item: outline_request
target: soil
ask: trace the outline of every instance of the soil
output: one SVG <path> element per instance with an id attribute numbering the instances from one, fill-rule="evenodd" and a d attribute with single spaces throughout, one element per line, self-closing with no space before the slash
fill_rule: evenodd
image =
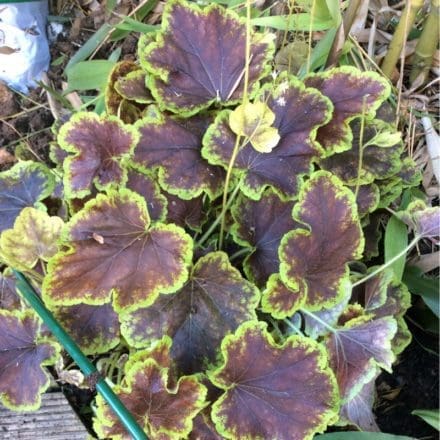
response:
<path id="1" fill-rule="evenodd" d="M 439 359 L 437 353 L 438 337 L 425 332 L 413 325 L 409 326 L 415 337 L 412 343 L 400 356 L 393 369 L 393 374 L 383 372 L 377 380 L 377 400 L 375 411 L 380 429 L 385 432 L 410 436 L 425 440 L 438 439 L 438 433 L 421 419 L 410 414 L 414 409 L 434 409 L 439 407 Z M 55 119 L 47 103 L 46 92 L 40 88 L 33 90 L 29 96 L 13 95 L 0 86 L 0 152 L 5 151 L 21 159 L 31 159 L 51 163 L 48 157 L 49 145 L 53 138 L 51 127 Z M 61 65 L 51 67 L 49 78 L 57 90 L 61 90 L 61 81 L 65 65 L 69 58 L 91 34 L 71 29 L 73 38 L 68 34 L 59 36 L 57 42 L 51 47 L 53 61 L 62 56 L 66 59 Z M 95 392 L 77 388 L 72 385 L 64 385 L 62 390 L 90 432 L 92 413 L 90 408 Z M 137 40 L 136 36 L 131 36 L 118 46 L 122 48 L 121 59 L 133 59 Z M 108 43 L 101 48 L 96 58 L 106 58 L 115 46 Z M 97 29 L 90 16 L 81 23 L 81 28 Z M 0 171 L 11 165 L 3 159 L 0 153 Z M 428 351 L 425 347 L 431 347 L 432 351 Z"/>
<path id="2" fill-rule="evenodd" d="M 375 410 L 378 425 L 383 432 L 409 436 L 425 440 L 439 439 L 439 433 L 420 418 L 410 414 L 415 409 L 437 409 L 439 405 L 439 357 L 430 347 L 435 350 L 438 345 L 438 338 L 422 331 L 413 325 L 409 325 L 413 336 L 413 341 L 399 357 L 398 361 L 393 365 L 393 374 L 383 372 L 376 381 L 378 395 Z"/>

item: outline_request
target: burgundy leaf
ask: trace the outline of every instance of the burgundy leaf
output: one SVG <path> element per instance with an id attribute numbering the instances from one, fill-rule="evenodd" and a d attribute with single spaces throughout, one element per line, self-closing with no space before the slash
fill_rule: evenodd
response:
<path id="1" fill-rule="evenodd" d="M 263 194 L 260 200 L 256 201 L 241 196 L 234 205 L 232 209 L 232 215 L 235 223 L 232 227 L 231 232 L 235 241 L 242 246 L 248 246 L 252 248 L 252 252 L 244 261 L 244 269 L 247 277 L 260 286 L 266 282 L 270 274 L 278 272 L 279 268 L 278 248 L 282 237 L 291 230 L 300 226 L 292 219 L 293 202 L 281 200 L 272 190 L 268 189 Z"/>
<path id="2" fill-rule="evenodd" d="M 15 279 L 12 275 L 8 275 L 5 270 L 5 273 L 0 273 L 0 309 L 8 310 L 10 311 L 19 309 L 21 303 L 19 295 L 17 293 L 15 285 Z"/>
<path id="3" fill-rule="evenodd" d="M 0 400 L 6 407 L 16 410 L 36 410 L 41 404 L 41 395 L 49 386 L 49 376 L 41 365 L 54 364 L 59 351 L 58 345 L 48 341 L 38 341 L 40 328 L 39 320 L 31 312 L 19 313 L 14 313 L 4 310 L 0 310 Z"/>
<path id="4" fill-rule="evenodd" d="M 148 46 L 141 54 L 141 64 L 155 76 L 150 78 L 150 87 L 156 100 L 166 108 L 176 113 L 193 114 L 215 102 L 235 102 L 242 96 L 244 85 L 246 30 L 245 23 L 233 12 L 214 4 L 202 10 L 194 4 L 181 1 L 171 1 L 166 4 L 162 19 L 163 29 L 156 42 Z M 249 71 L 249 83 L 251 94 L 257 89 L 259 79 L 269 72 L 273 49 L 272 39 L 270 35 L 252 34 Z"/>
<path id="5" fill-rule="evenodd" d="M 320 157 L 321 151 L 314 141 L 317 128 L 329 120 L 331 107 L 329 101 L 314 90 L 305 88 L 301 82 L 293 77 L 288 77 L 274 89 L 267 88 L 269 95 L 265 100 L 275 115 L 274 127 L 278 129 L 280 140 L 277 146 L 269 153 L 261 153 L 256 151 L 249 142 L 240 148 L 234 164 L 234 175 L 242 179 L 241 188 L 246 195 L 253 199 L 259 199 L 266 186 L 272 186 L 279 194 L 292 198 L 297 195 L 301 174 L 311 173 L 312 161 Z M 215 121 L 208 130 L 203 141 L 204 145 L 202 152 L 203 156 L 212 164 L 221 165 L 227 170 L 236 140 L 236 136 L 229 127 L 230 110 L 226 110 L 218 115 Z"/>
<path id="6" fill-rule="evenodd" d="M 82 198 L 90 194 L 94 184 L 98 190 L 105 190 L 125 183 L 127 173 L 121 162 L 131 154 L 138 139 L 138 134 L 132 126 L 125 125 L 115 116 L 100 117 L 93 113 L 76 113 L 60 130 L 58 141 L 61 147 L 71 154 L 64 162 L 64 183 L 66 195 L 70 198 Z"/>
<path id="7" fill-rule="evenodd" d="M 166 225 L 159 223 L 151 225 L 144 199 L 130 190 L 124 189 L 106 196 L 100 194 L 71 219 L 64 243 L 65 250 L 59 252 L 49 263 L 48 272 L 43 284 L 43 296 L 49 304 L 66 306 L 84 303 L 92 305 L 106 304 L 113 294 L 113 304 L 116 311 L 133 309 L 152 304 L 160 293 L 172 293 L 179 289 L 187 279 L 187 269 L 192 257 L 192 240 L 182 229 L 174 225 Z"/>
<path id="8" fill-rule="evenodd" d="M 142 173 L 133 169 L 129 169 L 128 174 L 128 179 L 126 185 L 127 188 L 143 196 L 146 202 L 149 215 L 152 221 L 163 221 L 167 214 L 167 201 L 165 196 L 161 194 L 160 189 L 154 178 L 147 174 Z"/>
<path id="9" fill-rule="evenodd" d="M 390 87 L 385 79 L 373 71 L 364 72 L 349 66 L 343 66 L 308 76 L 305 80 L 306 85 L 317 89 L 333 103 L 334 109 L 332 118 L 328 124 L 318 130 L 317 139 L 324 148 L 327 153 L 338 152 L 350 149 L 353 136 L 348 123 L 354 118 L 363 115 L 367 117 L 374 116 L 376 110 L 388 96 L 390 92 Z"/>
<path id="10" fill-rule="evenodd" d="M 196 415 L 205 405 L 206 388 L 201 384 L 195 376 L 185 376 L 180 378 L 176 386 L 171 389 L 168 388 L 168 369 L 159 366 L 153 359 L 131 364 L 122 386 L 116 386 L 114 390 L 127 409 L 132 413 L 137 421 L 151 439 L 172 439 L 187 438 L 192 428 L 192 421 Z M 97 399 L 97 418 L 94 423 L 94 428 L 100 438 L 121 439 L 131 439 L 119 419 L 106 403 L 104 399 L 99 395 Z"/>
<path id="11" fill-rule="evenodd" d="M 32 207 L 36 205 L 51 194 L 55 186 L 54 180 L 47 167 L 39 163 L 28 161 L 16 163 L 11 169 L 0 173 L 0 233 L 6 229 L 12 228 L 16 219 L 24 207 Z"/>
<path id="12" fill-rule="evenodd" d="M 84 353 L 88 355 L 108 352 L 116 346 L 120 341 L 118 316 L 113 310 L 110 304 L 100 305 L 96 306 L 84 304 L 78 304 L 78 305 L 55 308 L 54 313 L 59 322 L 72 338 L 80 347 Z"/>
<path id="13" fill-rule="evenodd" d="M 124 98 L 115 88 L 116 83 L 122 78 L 126 77 L 130 73 L 135 71 L 139 69 L 135 62 L 127 60 L 117 62 L 110 73 L 106 86 L 105 95 L 105 102 L 107 114 L 112 115 L 119 116 L 120 105 Z"/>
<path id="14" fill-rule="evenodd" d="M 203 209 L 203 195 L 189 200 L 185 200 L 171 194 L 165 193 L 168 204 L 167 222 L 173 223 L 184 228 L 188 227 L 193 230 L 197 231 L 201 231 L 202 226 L 205 222 L 207 217 L 206 213 Z"/>
<path id="15" fill-rule="evenodd" d="M 310 339 L 295 336 L 287 339 L 282 346 L 278 346 L 267 332 L 265 324 L 252 321 L 241 325 L 234 335 L 227 336 L 222 343 L 222 352 L 224 360 L 221 366 L 208 374 L 211 381 L 226 392 L 213 405 L 212 416 L 218 432 L 225 438 L 237 440 L 246 439 L 283 439 L 298 440 L 311 439 L 316 432 L 321 432 L 333 421 L 338 408 L 338 396 L 333 374 L 327 366 L 325 354 L 319 345 Z"/>
<path id="16" fill-rule="evenodd" d="M 174 119 L 168 116 L 162 116 L 158 119 L 145 119 L 136 124 L 140 132 L 141 137 L 134 156 L 134 164 L 146 171 L 155 169 L 159 169 L 159 183 L 166 191 L 185 199 L 191 199 L 205 192 L 213 199 L 221 193 L 225 176 L 224 172 L 220 167 L 212 166 L 201 156 L 202 138 L 212 118 L 204 116 L 198 116 L 185 120 Z"/>
<path id="17" fill-rule="evenodd" d="M 344 282 L 347 278 L 349 271 L 347 263 L 360 257 L 363 249 L 363 239 L 353 195 L 337 178 L 326 172 L 320 171 L 313 174 L 308 182 L 302 188 L 299 200 L 294 209 L 294 218 L 303 224 L 308 225 L 309 229 L 297 229 L 286 234 L 282 239 L 279 252 L 281 262 L 280 273 L 282 281 L 290 288 L 295 291 L 302 289 L 305 283 L 307 291 L 307 297 L 305 305 L 309 310 L 316 310 L 334 305 L 340 301 L 344 295 Z"/>
<path id="18" fill-rule="evenodd" d="M 353 139 L 350 149 L 323 159 L 319 163 L 320 167 L 329 171 L 336 175 L 345 183 L 349 185 L 354 185 L 359 181 L 360 184 L 368 184 L 372 182 L 376 179 L 385 179 L 393 176 L 399 171 L 402 165 L 400 158 L 402 150 L 402 143 L 400 140 L 394 145 L 385 147 L 379 146 L 375 142 L 375 136 L 379 131 L 379 127 L 383 127 L 383 121 L 377 121 L 365 122 L 362 139 L 362 150 L 360 149 L 360 128 L 361 124 L 358 120 L 349 124 L 353 135 Z M 361 166 L 359 171 L 359 162 L 362 161 Z M 361 157 L 360 151 L 362 151 L 362 158 Z"/>
<path id="19" fill-rule="evenodd" d="M 330 357 L 330 366 L 336 375 L 342 400 L 350 399 L 358 393 L 360 389 L 370 376 L 372 369 L 378 366 L 390 371 L 395 357 L 391 348 L 391 341 L 396 333 L 397 327 L 396 322 L 392 317 L 388 316 L 383 318 L 375 319 L 368 321 L 366 317 L 361 317 L 350 321 L 342 328 L 337 329 L 328 336 L 326 344 Z"/>
<path id="20" fill-rule="evenodd" d="M 172 296 L 162 295 L 150 307 L 140 309 L 134 312 L 122 315 L 122 331 L 124 336 L 131 345 L 144 346 L 153 339 L 158 339 L 167 334 L 173 338 L 172 356 L 181 370 L 186 373 L 200 371 L 205 364 L 215 360 L 217 351 L 224 336 L 233 331 L 244 321 L 256 318 L 255 309 L 259 301 L 259 293 L 255 286 L 244 279 L 238 271 L 229 262 L 227 255 L 222 252 L 214 252 L 200 258 L 194 267 L 189 280 L 181 290 Z"/>

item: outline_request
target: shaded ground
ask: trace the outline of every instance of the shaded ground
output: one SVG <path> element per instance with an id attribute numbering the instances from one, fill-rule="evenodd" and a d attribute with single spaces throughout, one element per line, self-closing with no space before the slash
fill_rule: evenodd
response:
<path id="1" fill-rule="evenodd" d="M 393 367 L 393 374 L 383 372 L 376 381 L 378 396 L 375 412 L 378 424 L 383 432 L 416 437 L 419 439 L 432 440 L 440 438 L 438 432 L 420 418 L 410 414 L 415 409 L 435 409 L 439 407 L 439 357 L 434 353 L 430 353 L 419 344 L 423 344 L 427 349 L 430 345 L 437 346 L 437 338 L 429 337 L 411 326 L 414 337 L 413 342 L 400 356 L 398 361 Z"/>

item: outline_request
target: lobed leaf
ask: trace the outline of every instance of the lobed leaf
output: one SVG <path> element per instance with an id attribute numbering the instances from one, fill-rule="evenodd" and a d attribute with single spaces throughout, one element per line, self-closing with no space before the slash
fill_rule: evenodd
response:
<path id="1" fill-rule="evenodd" d="M 283 319 L 291 316 L 303 306 L 306 301 L 306 289 L 292 290 L 284 284 L 280 278 L 279 274 L 272 274 L 269 278 L 265 289 L 262 295 L 262 311 L 270 314 L 277 319 Z"/>
<path id="2" fill-rule="evenodd" d="M 374 373 L 377 365 L 391 372 L 391 366 L 395 358 L 391 346 L 391 342 L 397 331 L 396 321 L 390 316 L 371 320 L 366 317 L 361 317 L 348 321 L 344 327 L 336 329 L 330 334 L 325 342 L 330 358 L 330 365 L 336 376 L 343 401 L 347 401 L 359 392 L 363 385 L 369 381 Z"/>
<path id="3" fill-rule="evenodd" d="M 159 169 L 159 182 L 163 189 L 184 199 L 190 199 L 196 197 L 205 192 L 213 199 L 219 195 L 222 191 L 225 174 L 220 167 L 212 166 L 201 156 L 202 140 L 203 135 L 211 120 L 208 116 L 198 116 L 185 120 L 174 119 L 169 116 L 162 116 L 158 119 L 147 118 L 138 122 L 136 126 L 140 133 L 140 140 L 135 150 L 133 163 L 145 171 L 155 169 Z"/>
<path id="4" fill-rule="evenodd" d="M 181 371 L 187 373 L 200 371 L 203 366 L 215 360 L 217 351 L 224 336 L 232 332 L 244 321 L 256 319 L 255 310 L 259 301 L 259 292 L 253 284 L 245 280 L 238 271 L 230 263 L 226 254 L 222 252 L 214 252 L 201 257 L 194 266 L 188 281 L 179 292 L 171 296 L 162 295 L 152 305 L 121 316 L 123 335 L 130 344 L 136 347 L 145 346 L 152 340 L 168 335 L 173 338 L 172 356 Z"/>
<path id="5" fill-rule="evenodd" d="M 371 314 L 376 318 L 391 316 L 397 321 L 397 331 L 391 342 L 393 352 L 397 355 L 401 353 L 411 342 L 412 336 L 403 317 L 411 305 L 411 296 L 405 284 L 401 283 L 389 272 L 382 272 L 382 273 L 368 281 L 365 286 L 365 291 L 363 300 L 365 312 Z"/>
<path id="6" fill-rule="evenodd" d="M 202 10 L 196 5 L 179 0 L 167 1 L 162 18 L 162 31 L 157 37 L 156 42 L 149 45 L 141 52 L 141 65 L 152 74 L 149 85 L 155 99 L 165 108 L 181 115 L 193 114 L 215 102 L 232 103 L 241 98 L 244 86 L 246 23 L 233 12 L 214 4 Z M 251 96 L 258 89 L 258 80 L 268 74 L 274 49 L 271 36 L 252 33 L 249 70 L 249 87 Z"/>
<path id="7" fill-rule="evenodd" d="M 224 437 L 230 439 L 262 439 L 271 438 L 301 440 L 311 439 L 316 432 L 322 432 L 334 419 L 338 409 L 338 396 L 334 376 L 327 366 L 327 360 L 324 352 L 318 344 L 306 338 L 298 337 L 289 337 L 282 346 L 278 346 L 266 330 L 266 324 L 251 320 L 239 327 L 235 334 L 225 337 L 222 344 L 223 363 L 215 370 L 208 373 L 210 380 L 217 386 L 225 390 L 224 394 L 213 404 L 212 417 L 218 432 Z"/>
<path id="8" fill-rule="evenodd" d="M 357 394 L 346 402 L 341 406 L 340 419 L 339 423 L 344 423 L 356 426 L 362 431 L 375 432 L 375 433 L 380 432 L 380 430 L 376 423 L 372 409 L 374 404 L 376 387 L 375 381 L 380 373 L 380 369 L 378 367 L 372 379 L 365 383 Z"/>
<path id="9" fill-rule="evenodd" d="M 40 324 L 38 318 L 30 312 L 15 313 L 0 309 L 0 401 L 6 407 L 15 410 L 37 410 L 41 403 L 41 395 L 49 386 L 49 376 L 42 365 L 54 364 L 60 349 L 57 344 L 39 338 Z"/>
<path id="10" fill-rule="evenodd" d="M 22 210 L 26 207 L 38 206 L 40 201 L 48 197 L 54 189 L 55 183 L 53 178 L 48 169 L 45 165 L 29 161 L 19 162 L 7 171 L 0 173 L 0 234 L 6 229 L 12 228 L 16 219 Z"/>
<path id="11" fill-rule="evenodd" d="M 56 307 L 53 311 L 55 316 L 62 326 L 86 355 L 98 354 L 107 352 L 114 348 L 120 341 L 120 336 L 118 316 L 114 311 L 110 304 L 97 305 L 79 304 L 74 306 Z"/>
<path id="12" fill-rule="evenodd" d="M 21 212 L 15 221 L 13 229 L 9 229 L 3 232 L 0 238 L 0 257 L 11 266 L 16 268 L 31 269 L 37 264 L 38 260 L 47 261 L 58 251 L 58 247 L 57 242 L 64 224 L 63 220 L 59 217 L 53 216 L 49 216 L 46 212 L 38 210 L 32 207 L 26 207 Z"/>
<path id="13" fill-rule="evenodd" d="M 291 289 L 296 292 L 305 289 L 307 297 L 304 306 L 310 310 L 317 310 L 337 304 L 344 294 L 344 282 L 348 277 L 349 272 L 347 263 L 352 260 L 360 258 L 362 254 L 364 242 L 353 195 L 350 190 L 346 189 L 338 179 L 327 172 L 320 171 L 313 174 L 301 191 L 298 202 L 294 207 L 293 215 L 296 220 L 308 226 L 309 229 L 296 229 L 286 234 L 282 239 L 279 250 L 281 280 Z"/>
<path id="14" fill-rule="evenodd" d="M 285 76 L 283 81 L 274 89 L 268 87 L 263 90 L 269 94 L 264 98 L 268 107 L 275 115 L 273 126 L 277 129 L 281 139 L 271 153 L 261 153 L 255 150 L 249 142 L 244 145 L 239 149 L 234 165 L 233 174 L 242 178 L 241 189 L 247 197 L 258 200 L 266 187 L 271 186 L 281 195 L 288 198 L 296 197 L 301 179 L 301 175 L 310 173 L 312 169 L 312 161 L 316 160 L 321 154 L 321 150 L 314 141 L 317 128 L 329 121 L 331 110 L 331 103 L 317 91 L 303 87 L 303 83 L 292 76 Z M 236 140 L 236 136 L 231 130 L 228 122 L 230 115 L 230 111 L 226 110 L 219 113 L 213 124 L 209 127 L 203 140 L 202 154 L 211 164 L 218 165 L 228 168 Z"/>
<path id="15" fill-rule="evenodd" d="M 270 274 L 278 272 L 279 268 L 278 248 L 282 237 L 291 230 L 299 226 L 292 218 L 293 202 L 281 200 L 273 190 L 269 189 L 262 194 L 260 200 L 256 201 L 240 196 L 233 206 L 231 212 L 234 222 L 230 232 L 235 242 L 242 246 L 251 247 L 252 251 L 244 260 L 244 270 L 248 278 L 260 286 L 265 283 Z"/>
<path id="16" fill-rule="evenodd" d="M 161 367 L 152 359 L 132 364 L 126 374 L 123 386 L 116 386 L 114 390 L 127 409 L 133 414 L 136 420 L 148 435 L 152 438 L 165 439 L 169 440 L 187 438 L 192 428 L 192 421 L 196 415 L 205 405 L 206 387 L 200 383 L 195 376 L 182 376 L 174 388 L 168 388 L 168 369 Z M 120 421 L 99 394 L 97 400 L 97 417 L 94 422 L 94 429 L 101 438 L 118 439 L 127 439 L 131 438 L 125 430 Z"/>
<path id="17" fill-rule="evenodd" d="M 131 154 L 138 140 L 138 133 L 133 127 L 123 124 L 119 118 L 112 116 L 99 117 L 94 113 L 81 112 L 74 115 L 59 131 L 58 141 L 62 149 L 72 154 L 64 161 L 64 185 L 65 193 L 68 198 L 83 198 L 91 193 L 94 185 L 99 191 L 108 190 L 126 182 L 128 173 L 121 163 Z"/>
<path id="18" fill-rule="evenodd" d="M 15 277 L 7 273 L 5 270 L 4 273 L 0 273 L 0 309 L 9 310 L 9 311 L 18 310 L 20 307 L 21 303 L 19 295 L 17 294 L 16 287 Z"/>
<path id="19" fill-rule="evenodd" d="M 411 202 L 405 211 L 398 213 L 398 216 L 406 223 L 411 226 L 415 233 L 421 238 L 430 238 L 439 240 L 440 236 L 440 207 L 437 206 L 433 207 L 427 206 L 422 200 L 416 200 Z"/>
<path id="20" fill-rule="evenodd" d="M 204 210 L 203 196 L 202 195 L 189 200 L 185 200 L 171 194 L 165 193 L 168 204 L 167 222 L 173 223 L 184 228 L 188 227 L 193 230 L 200 232 L 204 223 L 207 221 L 207 214 Z"/>
<path id="21" fill-rule="evenodd" d="M 134 61 L 128 60 L 124 60 L 115 64 L 111 71 L 106 84 L 105 91 L 105 101 L 106 113 L 109 115 L 113 115 L 118 116 L 120 113 L 120 105 L 124 98 L 116 89 L 116 83 L 122 78 L 126 77 L 130 73 L 137 71 L 139 68 Z"/>
<path id="22" fill-rule="evenodd" d="M 118 192 L 113 192 L 108 195 L 99 194 L 96 199 L 86 203 L 85 207 L 70 220 L 63 242 L 65 248 L 49 261 L 48 272 L 43 284 L 43 297 L 49 304 L 66 306 L 83 303 L 93 305 L 105 304 L 113 296 L 113 304 L 116 311 L 131 310 L 152 304 L 160 293 L 172 293 L 179 289 L 187 278 L 187 269 L 192 257 L 192 240 L 182 229 L 174 225 L 166 225 L 159 223 L 151 225 L 144 198 L 129 190 L 123 189 Z"/>
<path id="23" fill-rule="evenodd" d="M 388 96 L 390 92 L 390 87 L 387 81 L 380 75 L 372 71 L 364 72 L 349 66 L 344 66 L 309 75 L 305 80 L 306 86 L 316 88 L 333 103 L 334 109 L 332 118 L 325 126 L 318 128 L 317 139 L 327 153 L 340 152 L 351 149 L 353 135 L 349 126 L 350 121 L 363 115 L 368 118 L 374 116 L 376 110 Z"/>
<path id="24" fill-rule="evenodd" d="M 167 198 L 161 193 L 160 188 L 153 177 L 149 175 L 130 168 L 128 171 L 128 177 L 126 187 L 142 196 L 146 202 L 149 216 L 152 221 L 164 221 L 167 215 Z"/>
<path id="25" fill-rule="evenodd" d="M 154 102 L 153 98 L 150 91 L 146 86 L 147 77 L 145 71 L 139 68 L 136 70 L 134 70 L 121 77 L 118 78 L 114 86 L 116 91 L 125 99 L 139 103 L 149 104 Z"/>
<path id="26" fill-rule="evenodd" d="M 393 141 L 393 145 L 382 146 L 377 132 L 383 128 L 383 122 L 374 120 L 365 122 L 362 139 L 360 139 L 361 122 L 357 120 L 350 124 L 350 128 L 353 136 L 350 149 L 323 159 L 319 161 L 320 167 L 331 172 L 337 176 L 348 185 L 354 185 L 358 182 L 363 185 L 371 183 L 376 179 L 385 179 L 393 176 L 399 171 L 402 165 L 400 158 L 402 151 L 402 146 L 401 135 Z M 359 172 L 359 164 L 360 160 L 362 165 Z"/>

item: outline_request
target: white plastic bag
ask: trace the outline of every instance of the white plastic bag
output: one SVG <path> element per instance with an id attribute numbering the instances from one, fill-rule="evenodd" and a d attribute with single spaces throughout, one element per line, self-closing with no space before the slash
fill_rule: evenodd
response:
<path id="1" fill-rule="evenodd" d="M 40 1 L 0 3 L 0 80 L 4 81 L 11 87 L 24 93 L 28 93 L 28 88 L 36 86 L 35 81 L 41 80 L 41 74 L 49 68 L 50 55 L 46 31 L 46 25 L 48 13 L 48 4 L 47 0 Z"/>

